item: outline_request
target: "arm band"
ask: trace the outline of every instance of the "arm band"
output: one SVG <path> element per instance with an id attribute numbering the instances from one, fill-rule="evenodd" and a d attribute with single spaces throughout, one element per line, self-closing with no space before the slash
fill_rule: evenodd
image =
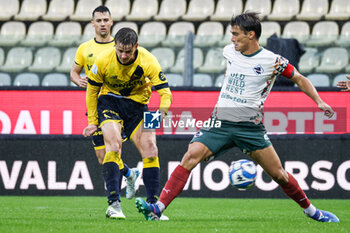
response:
<path id="1" fill-rule="evenodd" d="M 286 68 L 285 69 L 281 74 L 283 76 L 289 79 L 293 77 L 294 75 L 294 71 L 295 67 L 289 63 L 288 63 Z"/>
<path id="2" fill-rule="evenodd" d="M 88 81 L 88 83 L 94 86 L 96 86 L 100 87 L 104 84 L 103 83 L 99 83 L 94 81 L 89 78 Z"/>

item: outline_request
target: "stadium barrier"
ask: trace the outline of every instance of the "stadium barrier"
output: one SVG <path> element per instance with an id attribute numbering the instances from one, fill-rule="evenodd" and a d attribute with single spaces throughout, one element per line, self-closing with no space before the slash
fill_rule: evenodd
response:
<path id="1" fill-rule="evenodd" d="M 105 192 L 100 166 L 97 161 L 90 140 L 77 135 L 0 135 L 0 146 L 1 150 L 0 165 L 0 195 L 66 195 L 103 196 Z M 349 150 L 350 134 L 337 134 L 335 135 L 271 135 L 270 137 L 277 151 L 286 170 L 293 174 L 310 198 L 350 198 L 350 169 Z M 233 149 L 216 159 L 208 163 L 204 162 L 199 164 L 194 170 L 181 196 L 186 197 L 254 198 L 285 198 L 284 194 L 272 180 L 258 166 L 258 175 L 255 187 L 245 191 L 241 191 L 230 186 L 227 173 L 231 161 L 243 158 L 249 158 L 237 149 Z M 161 171 L 161 188 L 173 170 L 179 163 L 188 146 L 191 136 L 163 135 L 158 137 L 158 142 Z M 132 143 L 127 142 L 123 144 L 123 159 L 131 167 L 137 166 L 142 172 L 142 164 L 140 156 Z M 138 179 L 136 186 L 139 188 L 137 196 L 145 196 L 142 179 Z M 125 181 L 122 185 L 122 195 L 125 195 Z"/>

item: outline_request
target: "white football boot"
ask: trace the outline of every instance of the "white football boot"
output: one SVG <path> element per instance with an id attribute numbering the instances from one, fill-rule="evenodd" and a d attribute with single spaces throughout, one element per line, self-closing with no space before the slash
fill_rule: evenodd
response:
<path id="1" fill-rule="evenodd" d="M 135 195 L 136 191 L 135 186 L 136 181 L 139 175 L 139 170 L 137 168 L 133 168 L 131 169 L 130 170 L 130 175 L 129 177 L 125 179 L 127 185 L 126 188 L 126 198 L 128 199 L 132 199 Z"/>
<path id="2" fill-rule="evenodd" d="M 106 211 L 106 217 L 108 218 L 121 220 L 125 220 L 125 215 L 123 214 L 121 206 L 120 201 L 116 201 L 109 205 Z"/>

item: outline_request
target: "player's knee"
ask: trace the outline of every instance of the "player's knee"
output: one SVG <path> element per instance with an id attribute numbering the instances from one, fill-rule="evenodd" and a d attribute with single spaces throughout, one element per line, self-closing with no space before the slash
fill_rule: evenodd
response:
<path id="1" fill-rule="evenodd" d="M 115 144 L 106 144 L 106 151 L 112 151 L 119 152 L 121 149 L 120 145 L 117 143 Z"/>
<path id="2" fill-rule="evenodd" d="M 107 139 L 105 137 L 105 143 L 106 149 L 107 151 L 111 151 L 120 152 L 122 143 L 121 137 L 120 139 L 117 137 L 113 137 L 115 138 Z"/>
<path id="3" fill-rule="evenodd" d="M 115 145 L 119 147 L 121 146 L 122 142 L 122 138 L 119 131 L 117 130 L 112 132 L 105 133 L 103 134 L 104 138 L 104 143 L 106 147 L 108 146 Z"/>

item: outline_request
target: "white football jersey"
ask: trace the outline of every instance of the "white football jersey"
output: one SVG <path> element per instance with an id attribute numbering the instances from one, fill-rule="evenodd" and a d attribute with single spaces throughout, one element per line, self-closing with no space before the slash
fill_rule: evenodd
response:
<path id="1" fill-rule="evenodd" d="M 215 108 L 213 114 L 217 119 L 235 122 L 246 121 L 260 123 L 263 116 L 263 105 L 272 87 L 276 77 L 282 73 L 286 68 L 288 64 L 288 60 L 283 57 L 263 48 L 254 54 L 248 56 L 244 55 L 240 52 L 235 50 L 233 43 L 225 47 L 223 51 L 223 55 L 227 61 L 227 66 L 222 88 Z"/>

